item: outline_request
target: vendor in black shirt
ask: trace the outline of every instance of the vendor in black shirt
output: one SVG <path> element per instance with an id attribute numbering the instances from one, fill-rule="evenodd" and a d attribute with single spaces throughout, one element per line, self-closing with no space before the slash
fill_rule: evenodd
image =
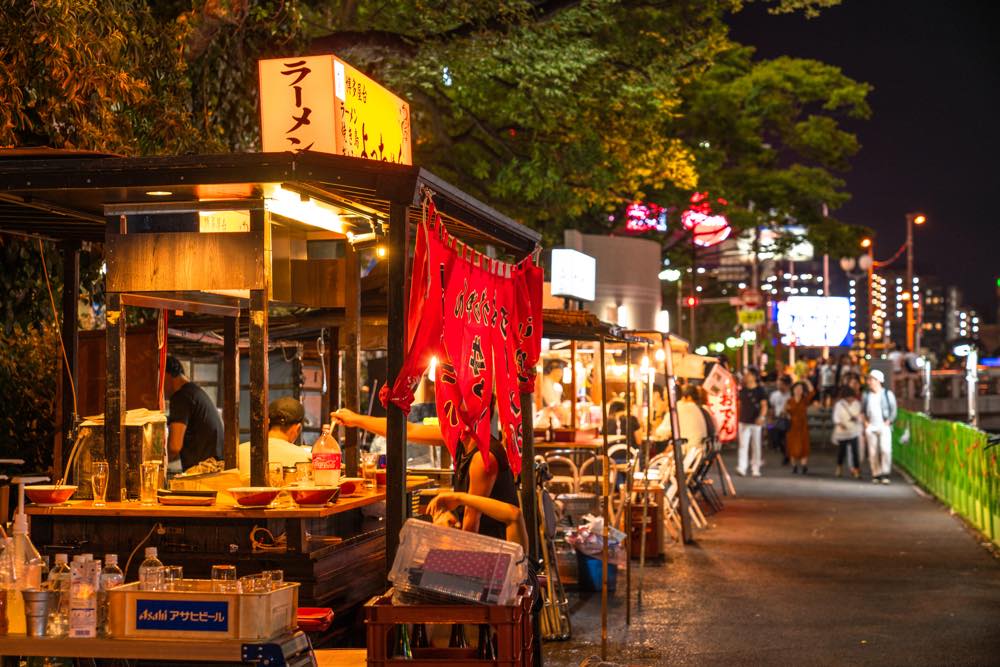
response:
<path id="1" fill-rule="evenodd" d="M 168 458 L 172 461 L 179 458 L 185 470 L 209 458 L 223 459 L 223 425 L 217 409 L 205 391 L 187 378 L 180 362 L 174 357 L 168 356 L 166 362 L 165 394 L 169 401 L 169 423 Z"/>

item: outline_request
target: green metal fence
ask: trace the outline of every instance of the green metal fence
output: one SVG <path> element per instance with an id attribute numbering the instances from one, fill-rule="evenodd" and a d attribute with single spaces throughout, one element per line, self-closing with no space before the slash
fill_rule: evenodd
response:
<path id="1" fill-rule="evenodd" d="M 893 460 L 924 487 L 979 529 L 992 542 L 1000 545 L 1000 465 L 998 461 L 1000 447 L 986 448 L 986 433 L 962 423 L 929 418 L 921 414 L 901 411 L 895 426 Z M 904 442 L 907 429 L 909 434 L 908 440 Z"/>

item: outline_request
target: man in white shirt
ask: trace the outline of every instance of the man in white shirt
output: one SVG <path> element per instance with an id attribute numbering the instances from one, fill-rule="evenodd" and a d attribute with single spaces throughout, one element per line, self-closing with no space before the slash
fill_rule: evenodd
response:
<path id="1" fill-rule="evenodd" d="M 892 465 L 892 426 L 897 414 L 897 404 L 893 391 L 884 388 L 885 376 L 880 370 L 871 370 L 868 379 L 868 389 L 863 398 L 865 426 L 865 432 L 873 483 L 889 484 Z"/>
<path id="2" fill-rule="evenodd" d="M 291 397 L 283 397 L 269 403 L 268 463 L 280 463 L 283 467 L 292 466 L 300 462 L 311 462 L 311 456 L 308 450 L 294 443 L 301 436 L 304 408 L 299 401 Z M 238 446 L 238 463 L 240 476 L 243 483 L 249 484 L 250 474 L 250 442 L 244 442 Z"/>
<path id="3" fill-rule="evenodd" d="M 545 363 L 545 370 L 540 382 L 540 389 L 541 407 L 553 407 L 558 406 L 562 403 L 563 387 L 561 383 L 563 373 L 564 365 L 562 361 L 553 359 Z"/>
<path id="4" fill-rule="evenodd" d="M 708 431 L 705 416 L 697 401 L 698 388 L 692 385 L 687 385 L 681 392 L 680 400 L 676 404 L 680 437 L 687 441 L 682 450 L 686 453 L 688 448 L 692 446 L 704 449 Z M 671 416 L 668 411 L 654 432 L 654 441 L 663 442 L 670 439 L 672 430 Z"/>

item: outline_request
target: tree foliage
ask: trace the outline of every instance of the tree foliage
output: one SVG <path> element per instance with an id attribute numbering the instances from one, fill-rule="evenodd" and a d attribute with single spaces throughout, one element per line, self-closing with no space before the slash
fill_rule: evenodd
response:
<path id="1" fill-rule="evenodd" d="M 819 252 L 835 254 L 855 252 L 860 229 L 843 225 L 829 215 L 850 198 L 840 174 L 849 167 L 849 159 L 861 148 L 854 134 L 845 129 L 845 122 L 868 117 L 867 96 L 872 87 L 847 77 L 838 68 L 812 60 L 783 57 L 770 60 L 755 60 L 752 48 L 735 45 L 717 56 L 711 68 L 685 89 L 675 132 L 694 148 L 700 188 L 729 200 L 729 218 L 737 228 L 802 224 Z M 686 192 L 676 192 L 666 195 L 682 202 Z"/>

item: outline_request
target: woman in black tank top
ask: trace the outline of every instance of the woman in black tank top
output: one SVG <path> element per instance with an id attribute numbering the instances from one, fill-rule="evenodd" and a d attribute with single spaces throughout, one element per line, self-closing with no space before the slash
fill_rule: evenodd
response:
<path id="1" fill-rule="evenodd" d="M 504 447 L 497 439 L 491 439 L 490 452 L 496 463 L 496 477 L 487 497 L 519 507 L 520 505 L 513 474 L 510 468 Z M 464 444 L 465 450 L 456 462 L 455 474 L 453 487 L 456 492 L 470 492 L 470 468 L 475 458 L 480 455 L 478 447 L 472 441 L 471 444 Z M 478 533 L 484 535 L 506 540 L 506 525 L 487 516 L 480 514 Z M 465 507 L 458 507 L 455 512 L 460 522 L 464 520 Z M 487 464 L 488 474 L 493 472 L 493 467 Z"/>

